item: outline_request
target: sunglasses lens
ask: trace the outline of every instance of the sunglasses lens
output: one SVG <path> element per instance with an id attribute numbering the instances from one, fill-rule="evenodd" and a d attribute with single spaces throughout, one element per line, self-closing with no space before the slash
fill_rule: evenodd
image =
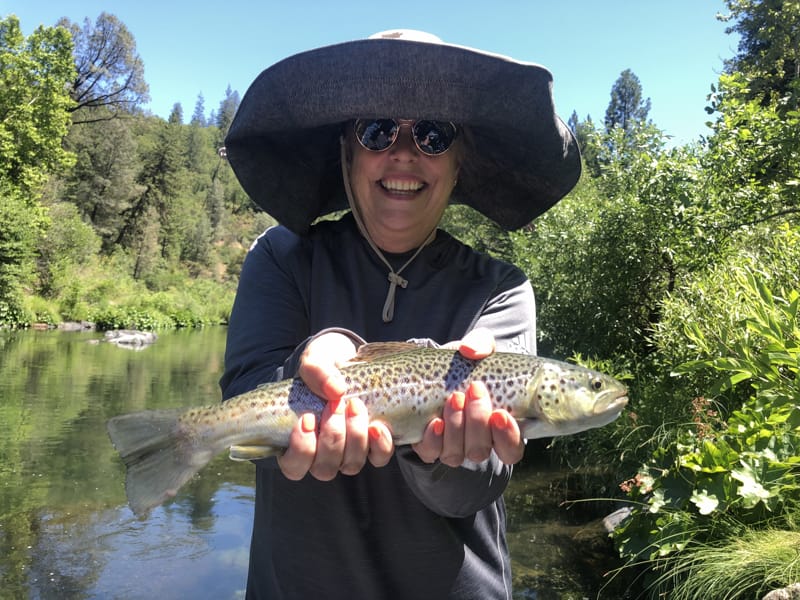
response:
<path id="1" fill-rule="evenodd" d="M 441 154 L 448 150 L 455 139 L 457 132 L 455 125 L 449 122 L 422 120 L 414 123 L 413 130 L 413 135 L 419 149 L 424 153 L 428 155 L 436 155 Z"/>
<path id="2" fill-rule="evenodd" d="M 439 121 L 421 120 L 413 123 L 412 132 L 416 145 L 422 153 L 432 156 L 441 154 L 449 149 L 457 135 L 457 128 L 453 123 Z M 385 118 L 383 119 L 360 119 L 355 122 L 354 130 L 357 139 L 364 148 L 371 151 L 378 152 L 386 150 L 395 142 L 401 125 L 394 119 Z"/>
<path id="3" fill-rule="evenodd" d="M 359 142 L 365 149 L 377 152 L 383 151 L 390 147 L 395 140 L 398 132 L 399 126 L 393 119 L 360 120 L 355 121 L 355 134 Z"/>

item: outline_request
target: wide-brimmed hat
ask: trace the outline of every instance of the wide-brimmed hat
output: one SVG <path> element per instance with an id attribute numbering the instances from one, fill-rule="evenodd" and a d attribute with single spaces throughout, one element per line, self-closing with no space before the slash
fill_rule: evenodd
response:
<path id="1" fill-rule="evenodd" d="M 576 184 L 582 167 L 575 137 L 555 112 L 552 94 L 552 74 L 544 67 L 461 46 L 447 44 L 430 35 L 400 30 L 380 33 L 367 39 L 327 46 L 291 56 L 264 70 L 246 91 L 225 140 L 227 158 L 247 194 L 280 223 L 302 235 L 316 218 L 349 206 L 342 181 L 339 141 L 343 123 L 361 117 L 387 117 L 449 121 L 469 127 L 479 168 L 462 168 L 450 201 L 470 205 L 508 230 L 521 228 L 560 200 Z"/>

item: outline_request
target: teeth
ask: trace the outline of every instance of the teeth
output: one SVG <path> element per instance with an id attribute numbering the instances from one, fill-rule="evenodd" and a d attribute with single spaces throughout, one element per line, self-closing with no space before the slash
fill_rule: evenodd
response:
<path id="1" fill-rule="evenodd" d="M 382 180 L 381 185 L 386 189 L 392 191 L 400 191 L 402 192 L 417 191 L 424 187 L 424 183 L 405 180 Z"/>

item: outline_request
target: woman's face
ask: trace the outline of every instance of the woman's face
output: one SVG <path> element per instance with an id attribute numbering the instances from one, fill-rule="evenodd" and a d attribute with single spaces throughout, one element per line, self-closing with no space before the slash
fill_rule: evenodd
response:
<path id="1" fill-rule="evenodd" d="M 458 139 L 450 150 L 440 155 L 430 156 L 421 153 L 414 143 L 408 123 L 403 123 L 398 138 L 390 148 L 381 152 L 368 151 L 358 143 L 352 133 L 347 137 L 351 153 L 350 183 L 354 198 L 370 235 L 378 246 L 387 252 L 404 252 L 420 246 L 438 224 L 447 205 L 451 192 L 455 186 L 458 172 Z"/>

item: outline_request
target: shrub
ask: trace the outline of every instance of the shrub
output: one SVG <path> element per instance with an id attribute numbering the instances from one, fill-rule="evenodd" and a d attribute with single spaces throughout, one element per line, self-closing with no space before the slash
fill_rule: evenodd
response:
<path id="1" fill-rule="evenodd" d="M 631 516 L 615 531 L 614 538 L 622 556 L 632 561 L 654 561 L 664 573 L 660 581 L 681 579 L 687 552 L 714 539 L 734 537 L 749 529 L 791 526 L 800 505 L 800 484 L 796 480 L 800 458 L 800 286 L 768 288 L 765 274 L 749 266 L 726 270 L 728 280 L 736 281 L 734 314 L 719 319 L 711 335 L 695 322 L 685 322 L 684 334 L 698 357 L 676 369 L 676 374 L 714 373 L 714 381 L 706 396 L 697 396 L 693 403 L 693 419 L 668 446 L 659 448 L 626 486 L 635 507 Z M 734 388 L 742 388 L 744 400 L 740 406 L 716 406 L 708 400 Z"/>

